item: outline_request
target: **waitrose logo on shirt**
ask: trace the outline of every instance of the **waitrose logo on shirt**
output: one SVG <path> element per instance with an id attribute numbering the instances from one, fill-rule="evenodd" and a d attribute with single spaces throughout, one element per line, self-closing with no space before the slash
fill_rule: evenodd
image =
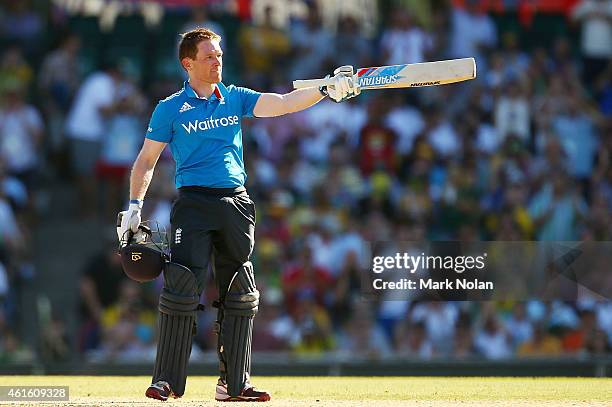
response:
<path id="1" fill-rule="evenodd" d="M 225 127 L 239 124 L 239 120 L 238 116 L 234 115 L 226 117 L 218 118 L 212 118 L 204 120 L 197 120 L 191 121 L 187 123 L 182 123 L 181 125 L 189 135 L 192 132 L 203 131 L 213 129 L 220 127 Z"/>

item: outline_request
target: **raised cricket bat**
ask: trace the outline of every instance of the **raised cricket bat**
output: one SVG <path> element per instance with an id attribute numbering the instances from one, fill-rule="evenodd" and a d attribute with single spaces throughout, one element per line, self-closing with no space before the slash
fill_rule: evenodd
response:
<path id="1" fill-rule="evenodd" d="M 358 68 L 357 73 L 361 90 L 375 89 L 416 87 L 444 85 L 474 79 L 476 75 L 476 66 L 474 58 L 465 58 L 430 62 L 376 67 Z M 325 78 L 323 79 L 297 80 L 292 82 L 295 89 L 333 85 L 333 78 Z"/>

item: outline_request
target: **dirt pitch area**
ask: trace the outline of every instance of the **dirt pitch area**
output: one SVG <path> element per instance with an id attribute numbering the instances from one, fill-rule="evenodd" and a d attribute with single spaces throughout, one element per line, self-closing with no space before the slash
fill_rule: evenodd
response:
<path id="1" fill-rule="evenodd" d="M 274 401 L 260 405 L 275 407 L 279 406 L 298 407 L 313 406 L 317 407 L 340 406 L 388 407 L 395 406 L 438 407 L 463 406 L 488 407 L 514 406 L 523 407 L 592 406 L 612 406 L 612 379 L 566 378 L 479 378 L 409 377 L 256 377 L 252 380 L 256 385 L 271 392 Z M 186 394 L 180 399 L 163 402 L 146 399 L 143 394 L 149 383 L 150 377 L 139 376 L 0 376 L 0 384 L 6 386 L 70 386 L 70 401 L 58 402 L 0 402 L 4 405 L 37 406 L 138 406 L 194 407 L 199 406 L 227 406 L 213 400 L 216 379 L 212 377 L 189 377 Z"/>

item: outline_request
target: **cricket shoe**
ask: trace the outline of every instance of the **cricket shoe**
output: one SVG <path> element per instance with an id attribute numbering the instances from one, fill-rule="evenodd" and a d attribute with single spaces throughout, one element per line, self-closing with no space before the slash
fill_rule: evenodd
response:
<path id="1" fill-rule="evenodd" d="M 165 401 L 170 397 L 175 398 L 180 398 L 174 394 L 169 384 L 165 381 L 158 381 L 155 383 L 151 384 L 145 393 L 146 397 L 155 399 Z"/>
<path id="2" fill-rule="evenodd" d="M 261 402 L 270 401 L 271 397 L 269 393 L 265 391 L 256 389 L 252 385 L 248 384 L 246 385 L 238 396 L 229 396 L 227 389 L 227 385 L 224 381 L 220 380 L 217 382 L 215 398 L 216 401 L 225 402 L 233 401 L 234 402 Z"/>

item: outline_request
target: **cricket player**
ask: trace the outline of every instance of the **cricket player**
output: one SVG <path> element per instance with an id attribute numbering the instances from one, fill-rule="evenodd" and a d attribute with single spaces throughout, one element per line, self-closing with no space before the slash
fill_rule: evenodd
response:
<path id="1" fill-rule="evenodd" d="M 208 265 L 212 263 L 219 299 L 212 304 L 219 309 L 215 326 L 218 337 L 219 377 L 214 398 L 218 401 L 269 401 L 271 396 L 267 392 L 255 389 L 249 381 L 253 319 L 258 310 L 259 296 L 250 259 L 254 245 L 255 207 L 244 186 L 246 179 L 243 157 L 241 122 L 242 117 L 271 117 L 304 110 L 327 96 L 338 103 L 361 93 L 351 65 L 334 70 L 333 86 L 295 90 L 286 94 L 260 93 L 250 89 L 222 84 L 223 52 L 220 45 L 221 37 L 209 29 L 199 28 L 183 34 L 179 44 L 179 61 L 189 76 L 182 89 L 159 102 L 152 115 L 143 146 L 131 171 L 129 208 L 121 214 L 120 236 L 138 231 L 146 191 L 151 181 L 156 163 L 163 149 L 168 143 L 176 163 L 175 183 L 179 193 L 171 211 L 171 261 L 164 267 L 164 284 L 159 302 L 159 339 L 152 383 L 145 393 L 147 397 L 162 400 L 181 397 L 185 390 L 187 363 L 190 355 L 197 311 Z"/>

